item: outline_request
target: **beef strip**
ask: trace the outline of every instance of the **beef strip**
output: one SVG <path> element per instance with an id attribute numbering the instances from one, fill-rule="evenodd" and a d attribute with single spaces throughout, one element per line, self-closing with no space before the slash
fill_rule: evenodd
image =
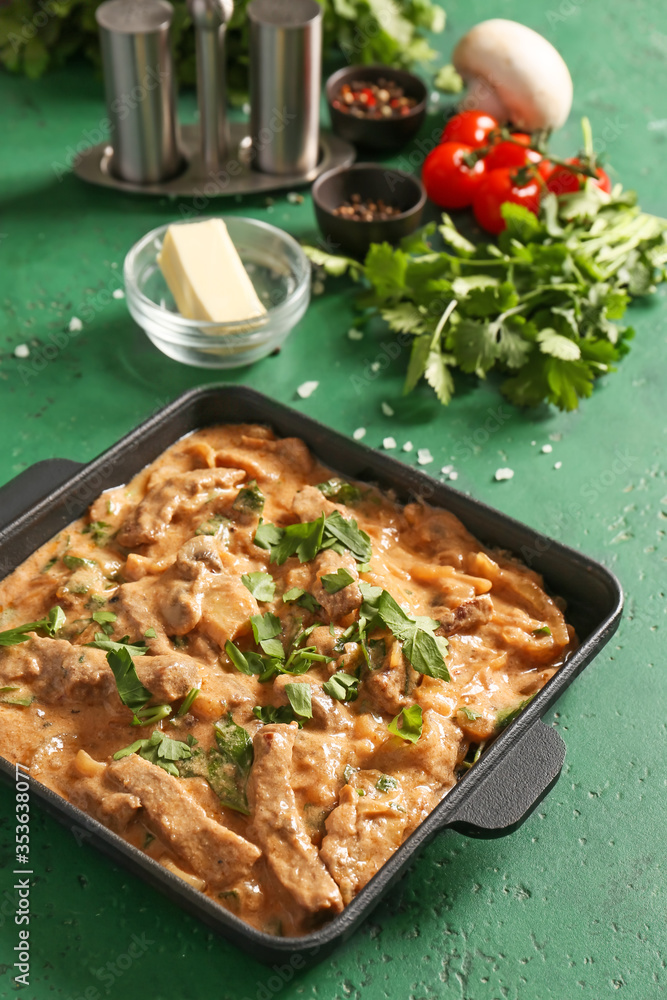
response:
<path id="1" fill-rule="evenodd" d="M 109 764 L 107 771 L 111 779 L 140 800 L 143 809 L 142 820 L 147 828 L 209 885 L 224 887 L 241 878 L 245 878 L 262 853 L 256 846 L 209 817 L 201 806 L 185 790 L 179 779 L 135 754 Z"/>
<path id="2" fill-rule="evenodd" d="M 214 489 L 231 489 L 246 477 L 240 468 L 224 469 L 211 469 L 207 468 L 174 474 L 150 489 L 122 525 L 117 536 L 118 543 L 128 548 L 152 543 L 162 536 L 179 510 L 188 511 L 196 509 L 204 501 L 206 493 Z"/>
<path id="3" fill-rule="evenodd" d="M 342 788 L 337 806 L 326 819 L 326 833 L 319 853 L 339 886 L 345 905 L 349 903 L 401 844 L 406 827 L 407 817 L 400 786 L 383 792 L 376 788 L 377 781 L 383 776 L 377 771 L 361 771 L 354 775 L 353 781 Z"/>
<path id="4" fill-rule="evenodd" d="M 487 593 L 465 601 L 453 610 L 443 607 L 433 608 L 433 615 L 441 624 L 441 629 L 437 630 L 438 634 L 448 636 L 458 633 L 476 629 L 490 621 L 494 611 L 493 601 Z"/>
<path id="5" fill-rule="evenodd" d="M 310 913 L 339 912 L 344 908 L 340 891 L 327 871 L 306 831 L 303 821 L 297 811 L 294 794 L 290 782 L 292 752 L 298 729 L 295 725 L 270 725 L 262 727 L 254 737 L 254 762 L 247 790 L 254 837 L 265 852 L 269 865 L 280 882 L 292 895 L 298 904 Z"/>
<path id="6" fill-rule="evenodd" d="M 88 777 L 78 777 L 76 781 L 68 786 L 69 799 L 76 806 L 89 813 L 116 833 L 122 833 L 136 816 L 141 806 L 141 801 L 136 795 L 115 791 L 106 773 Z"/>

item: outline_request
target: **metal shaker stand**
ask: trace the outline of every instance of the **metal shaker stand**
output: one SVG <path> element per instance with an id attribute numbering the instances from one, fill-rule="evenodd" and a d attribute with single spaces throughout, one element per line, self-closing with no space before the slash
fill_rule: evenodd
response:
<path id="1" fill-rule="evenodd" d="M 262 162 L 262 150 L 253 146 L 249 123 L 228 123 L 226 119 L 224 38 L 226 23 L 232 14 L 231 0 L 187 0 L 196 33 L 200 124 L 179 126 L 167 91 L 173 91 L 173 80 L 164 79 L 172 74 L 159 70 L 164 92 L 160 106 L 154 98 L 127 120 L 121 79 L 134 83 L 139 69 L 146 67 L 146 53 L 155 42 L 156 8 L 160 8 L 160 29 L 164 31 L 164 9 L 171 6 L 162 0 L 133 0 L 132 19 L 126 21 L 127 0 L 116 0 L 97 9 L 104 44 L 107 25 L 113 30 L 103 47 L 106 88 L 112 136 L 116 135 L 117 149 L 109 142 L 98 144 L 80 153 L 73 165 L 74 174 L 88 182 L 126 192 L 206 200 L 217 197 L 288 189 L 309 183 L 326 170 L 354 162 L 355 147 L 333 134 L 319 131 L 319 158 L 312 156 L 305 170 L 303 154 L 296 154 L 291 170 L 279 124 L 277 134 L 282 162 L 276 164 L 276 172 L 257 169 L 256 162 Z M 296 5 L 289 0 L 258 0 L 259 14 L 265 7 L 270 20 L 267 37 L 286 50 L 294 46 L 293 25 Z M 180 170 L 163 169 L 161 174 L 155 164 L 141 176 L 142 165 L 151 158 L 151 141 L 156 134 L 163 134 L 170 112 L 172 130 L 182 165 Z M 310 129 L 310 137 L 304 133 L 301 143 L 317 141 L 311 130 L 318 125 L 311 112 L 303 127 Z M 282 51 L 277 51 L 276 65 L 285 65 Z M 285 37 L 281 38 L 281 16 L 285 12 Z M 124 114 L 114 118 L 113 108 L 121 105 Z M 313 0 L 297 0 L 308 14 L 308 4 Z M 262 70 L 266 66 L 265 48 L 262 54 Z M 255 66 L 254 89 L 257 93 L 257 70 Z M 168 162 L 160 149 L 163 167 Z M 304 31 L 305 44 L 313 44 Z M 121 63 L 114 54 L 120 49 Z M 103 24 L 105 8 L 109 11 Z M 280 118 L 281 108 L 274 111 Z"/>

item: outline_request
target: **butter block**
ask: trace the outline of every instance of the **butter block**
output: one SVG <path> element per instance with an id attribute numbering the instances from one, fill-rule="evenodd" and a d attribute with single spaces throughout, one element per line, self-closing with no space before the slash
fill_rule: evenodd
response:
<path id="1" fill-rule="evenodd" d="M 256 319 L 266 314 L 266 309 L 260 300 L 222 219 L 217 218 L 196 222 L 170 225 L 167 230 L 157 261 L 182 316 L 189 319 L 218 322 L 241 322 Z"/>

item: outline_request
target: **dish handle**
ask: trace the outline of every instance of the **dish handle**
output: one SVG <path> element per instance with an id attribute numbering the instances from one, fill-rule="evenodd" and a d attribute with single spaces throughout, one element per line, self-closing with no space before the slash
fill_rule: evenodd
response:
<path id="1" fill-rule="evenodd" d="M 517 733 L 513 742 L 504 748 L 498 747 L 499 757 L 486 777 L 482 778 L 456 808 L 453 816 L 449 816 L 445 825 L 469 836 L 481 838 L 495 838 L 511 833 L 525 820 L 557 782 L 565 757 L 565 744 L 556 729 L 538 721 L 524 732 Z"/>
<path id="2" fill-rule="evenodd" d="M 52 458 L 40 461 L 29 467 L 0 488 L 0 531 L 4 530 L 14 519 L 29 509 L 65 482 L 83 467 L 83 463 L 67 459 Z"/>

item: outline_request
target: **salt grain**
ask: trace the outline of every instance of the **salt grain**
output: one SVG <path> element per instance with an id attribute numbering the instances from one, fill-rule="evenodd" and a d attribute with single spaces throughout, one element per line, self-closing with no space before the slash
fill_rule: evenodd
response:
<path id="1" fill-rule="evenodd" d="M 118 288 L 112 292 L 113 299 L 124 299 L 125 297 L 125 293 L 122 289 Z"/>
<path id="2" fill-rule="evenodd" d="M 451 481 L 456 481 L 458 478 L 458 472 L 454 471 L 452 471 L 449 475 L 450 482 Z"/>
<path id="3" fill-rule="evenodd" d="M 395 411 L 388 403 L 382 401 L 381 406 L 382 413 L 386 416 L 390 417 L 394 415 Z"/>
<path id="4" fill-rule="evenodd" d="M 76 316 L 71 318 L 68 328 L 70 332 L 77 332 L 83 330 L 83 322 Z"/>
<path id="5" fill-rule="evenodd" d="M 432 454 L 428 448 L 418 449 L 417 459 L 418 465 L 425 465 L 429 464 L 434 461 Z"/>
<path id="6" fill-rule="evenodd" d="M 299 204 L 303 203 L 304 199 L 303 195 L 296 192 L 289 192 L 286 197 L 288 202 L 291 204 Z"/>
<path id="7" fill-rule="evenodd" d="M 300 398 L 305 399 L 309 398 L 319 386 L 319 381 L 306 381 L 297 388 L 297 393 Z"/>
<path id="8" fill-rule="evenodd" d="M 377 361 L 372 363 L 370 367 L 373 372 L 376 372 L 380 370 L 380 362 Z"/>
<path id="9" fill-rule="evenodd" d="M 497 469 L 494 477 L 496 481 L 500 481 L 509 480 L 513 478 L 514 474 L 514 470 L 506 467 Z"/>
<path id="10" fill-rule="evenodd" d="M 386 450 L 396 449 L 397 445 L 396 439 L 390 436 L 383 439 L 383 448 Z"/>
<path id="11" fill-rule="evenodd" d="M 24 359 L 29 357 L 30 353 L 29 347 L 25 344 L 21 344 L 16 346 L 13 353 L 16 358 Z"/>
<path id="12" fill-rule="evenodd" d="M 554 468 L 555 470 L 559 470 L 562 466 L 562 461 L 559 461 L 554 464 Z"/>
<path id="13" fill-rule="evenodd" d="M 449 465 L 443 466 L 441 469 L 441 474 L 445 475 L 449 475 L 453 470 L 453 465 Z"/>
<path id="14" fill-rule="evenodd" d="M 366 428 L 360 427 L 353 432 L 353 436 L 354 440 L 361 440 L 366 434 Z"/>
<path id="15" fill-rule="evenodd" d="M 407 452 L 411 452 L 413 449 L 413 444 L 410 440 L 403 445 L 402 451 Z"/>
<path id="16" fill-rule="evenodd" d="M 350 340 L 354 341 L 358 341 L 362 340 L 364 335 L 362 331 L 353 327 L 348 330 L 347 335 Z"/>
<path id="17" fill-rule="evenodd" d="M 542 453 L 547 454 L 551 453 L 553 451 L 553 447 L 549 444 L 546 444 L 542 446 L 541 451 Z"/>

